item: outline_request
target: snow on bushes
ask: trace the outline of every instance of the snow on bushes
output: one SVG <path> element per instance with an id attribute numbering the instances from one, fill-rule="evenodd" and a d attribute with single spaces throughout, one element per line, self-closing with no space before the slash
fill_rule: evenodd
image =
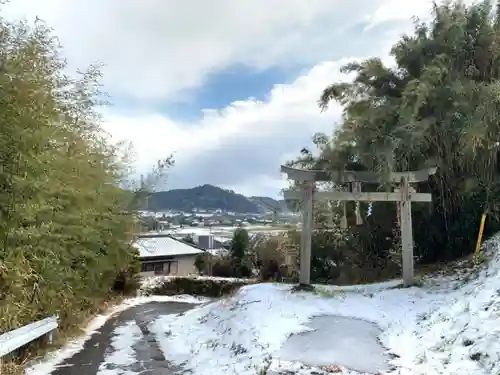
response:
<path id="1" fill-rule="evenodd" d="M 214 297 L 214 298 L 224 296 L 230 294 L 243 286 L 255 283 L 257 281 L 250 279 L 228 278 L 201 276 L 159 276 L 157 277 L 147 278 L 142 281 L 141 290 L 141 294 L 146 295 L 174 295 L 185 294 L 197 296 Z"/>

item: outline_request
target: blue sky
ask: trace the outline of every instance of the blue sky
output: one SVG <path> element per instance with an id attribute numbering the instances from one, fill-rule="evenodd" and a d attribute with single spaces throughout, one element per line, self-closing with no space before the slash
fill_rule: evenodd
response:
<path id="1" fill-rule="evenodd" d="M 150 103 L 151 109 L 165 114 L 177 121 L 192 123 L 201 118 L 203 109 L 212 109 L 223 108 L 238 100 L 245 100 L 251 98 L 264 101 L 268 96 L 271 89 L 276 82 L 286 83 L 291 77 L 295 77 L 302 67 L 296 67 L 292 69 L 281 69 L 276 67 L 260 70 L 238 65 L 220 71 L 216 71 L 208 75 L 202 85 L 198 88 L 189 90 L 182 94 L 180 98 L 157 103 Z M 129 98 L 123 100 L 119 107 L 123 107 L 127 104 L 133 104 L 133 100 Z"/>
<path id="2" fill-rule="evenodd" d="M 185 188 L 208 183 L 228 188 L 249 195 L 277 196 L 286 183 L 279 172 L 280 164 L 296 155 L 302 147 L 309 146 L 314 132 L 332 133 L 340 118 L 341 108 L 335 105 L 326 113 L 320 113 L 316 103 L 323 88 L 334 81 L 350 79 L 339 74 L 339 68 L 350 60 L 378 56 L 388 61 L 388 50 L 401 34 L 412 30 L 411 17 L 415 15 L 425 18 L 432 4 L 429 0 L 404 1 L 400 0 L 256 0 L 250 1 L 212 0 L 149 0 L 145 2 L 133 0 L 82 1 L 72 0 L 12 0 L 5 10 L 8 17 L 33 19 L 37 15 L 53 27 L 61 42 L 71 71 L 97 61 L 105 64 L 103 83 L 115 106 L 104 110 L 104 127 L 113 135 L 113 141 L 126 140 L 133 144 L 135 152 L 134 164 L 138 173 L 144 173 L 160 158 L 174 152 L 176 163 L 164 188 Z"/>
<path id="3" fill-rule="evenodd" d="M 289 79 L 297 74 L 297 69 L 291 69 L 287 70 L 274 67 L 263 70 L 255 70 L 241 65 L 232 67 L 208 75 L 203 85 L 198 89 L 193 91 L 192 98 L 184 103 L 187 113 L 198 113 L 205 108 L 222 108 L 227 106 L 236 100 L 245 100 L 251 97 L 261 100 L 266 100 L 270 90 L 275 82 L 281 82 L 286 83 Z M 175 102 L 172 107 L 176 106 Z"/>

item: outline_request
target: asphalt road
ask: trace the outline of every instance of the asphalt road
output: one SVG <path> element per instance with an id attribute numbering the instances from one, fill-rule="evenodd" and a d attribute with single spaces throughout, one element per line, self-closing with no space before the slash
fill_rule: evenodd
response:
<path id="1" fill-rule="evenodd" d="M 50 375 L 88 375 L 136 373 L 143 375 L 173 375 L 178 374 L 182 371 L 166 361 L 154 337 L 149 331 L 147 325 L 162 315 L 182 313 L 194 307 L 193 305 L 180 303 L 160 303 L 154 302 L 130 308 L 109 320 L 87 340 L 82 350 L 63 362 Z M 106 361 L 105 357 L 116 349 L 111 346 L 115 330 L 121 326 L 127 326 L 131 321 L 135 321 L 142 333 L 139 339 L 133 341 L 131 348 L 134 352 L 133 361 L 125 370 L 121 365 L 119 369 L 113 369 L 113 364 Z"/>

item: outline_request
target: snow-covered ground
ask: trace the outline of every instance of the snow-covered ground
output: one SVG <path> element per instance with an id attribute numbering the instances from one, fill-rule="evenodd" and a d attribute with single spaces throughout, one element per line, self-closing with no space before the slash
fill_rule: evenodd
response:
<path id="1" fill-rule="evenodd" d="M 391 366 L 395 367 L 391 374 L 408 375 L 496 375 L 500 373 L 500 255 L 500 235 L 487 243 L 487 253 L 491 258 L 489 263 L 466 280 L 455 277 L 438 277 L 424 281 L 423 286 L 406 289 L 396 288 L 390 283 L 352 288 L 324 287 L 317 293 L 291 293 L 289 286 L 270 284 L 253 285 L 242 288 L 235 296 L 212 303 L 190 311 L 181 316 L 162 316 L 150 325 L 150 330 L 155 333 L 166 358 L 190 370 L 193 374 L 244 375 L 264 374 L 267 367 L 269 373 L 279 373 L 280 368 L 290 369 L 301 364 L 282 361 L 278 358 L 280 351 L 290 335 L 309 330 L 308 323 L 315 316 L 328 315 L 357 318 L 377 324 L 381 330 L 379 341 L 392 355 Z M 346 346 L 335 345 L 335 334 L 329 339 L 324 338 L 323 346 L 336 351 L 333 356 L 325 352 L 324 365 L 338 366 L 342 363 L 331 363 L 332 359 L 350 355 L 356 343 Z M 374 368 L 370 373 L 377 373 L 380 369 Z M 312 373 L 302 369 L 301 374 Z"/>
<path id="2" fill-rule="evenodd" d="M 165 358 L 193 375 L 208 375 L 321 374 L 326 367 L 329 372 L 341 372 L 345 374 L 361 374 L 344 367 L 354 368 L 373 374 L 416 375 L 500 375 L 500 234 L 486 244 L 485 249 L 489 262 L 473 272 L 447 276 L 438 276 L 425 280 L 422 286 L 406 289 L 398 288 L 399 281 L 352 287 L 317 286 L 315 293 L 291 293 L 290 286 L 277 284 L 257 284 L 244 287 L 234 295 L 211 303 L 207 300 L 188 296 L 166 297 L 139 297 L 128 300 L 93 321 L 83 337 L 70 343 L 64 348 L 51 354 L 46 360 L 28 369 L 26 373 L 32 375 L 47 375 L 65 359 L 82 350 L 85 341 L 111 317 L 131 307 L 150 302 L 180 302 L 197 303 L 201 305 L 182 314 L 164 315 L 150 323 L 148 332 L 154 336 Z M 145 338 L 134 321 L 130 320 L 115 328 L 111 344 L 99 373 L 129 375 L 136 374 L 132 364 L 140 362 L 134 343 Z M 113 372 L 107 371 L 111 363 L 114 367 Z M 152 280 L 143 287 L 150 287 Z"/>

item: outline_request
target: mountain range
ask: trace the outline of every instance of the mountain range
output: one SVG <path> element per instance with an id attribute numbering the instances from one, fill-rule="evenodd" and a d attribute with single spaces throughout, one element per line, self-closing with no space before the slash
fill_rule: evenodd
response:
<path id="1" fill-rule="evenodd" d="M 148 199 L 147 210 L 160 211 L 172 210 L 186 212 L 190 212 L 195 209 L 208 210 L 213 210 L 220 209 L 227 212 L 246 213 L 261 213 L 273 211 L 284 212 L 288 211 L 284 200 L 277 200 L 267 197 L 258 197 L 254 196 L 248 197 L 230 190 L 223 189 L 209 184 L 203 185 L 188 189 L 175 189 L 167 191 L 155 192 Z"/>

